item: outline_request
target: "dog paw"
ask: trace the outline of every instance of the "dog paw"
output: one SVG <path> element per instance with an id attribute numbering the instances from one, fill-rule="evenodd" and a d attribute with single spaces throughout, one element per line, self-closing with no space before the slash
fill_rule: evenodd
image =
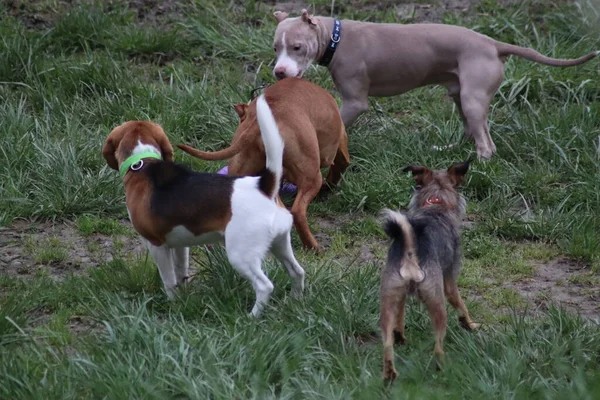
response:
<path id="1" fill-rule="evenodd" d="M 394 367 L 392 363 L 392 362 L 387 361 L 385 366 L 383 374 L 383 378 L 384 382 L 385 383 L 389 385 L 390 384 L 397 378 L 398 374 Z"/>
<path id="2" fill-rule="evenodd" d="M 460 325 L 465 329 L 471 331 L 479 329 L 481 326 L 481 324 L 480 323 L 476 323 L 468 320 L 464 317 L 460 317 L 459 320 Z"/>
<path id="3" fill-rule="evenodd" d="M 435 368 L 437 371 L 441 371 L 443 369 L 445 357 L 444 353 L 443 352 L 441 353 L 435 353 L 434 358 Z"/>
<path id="4" fill-rule="evenodd" d="M 480 328 L 481 326 L 481 324 L 480 323 L 476 323 L 472 322 L 468 324 L 468 329 L 471 330 L 476 330 Z"/>
<path id="5" fill-rule="evenodd" d="M 165 287 L 164 290 L 169 300 L 174 300 L 176 297 L 176 290 L 177 286 L 174 286 L 169 288 Z"/>
<path id="6" fill-rule="evenodd" d="M 399 344 L 402 345 L 406 343 L 406 337 L 403 333 L 396 331 L 394 331 L 394 340 L 395 344 Z"/>

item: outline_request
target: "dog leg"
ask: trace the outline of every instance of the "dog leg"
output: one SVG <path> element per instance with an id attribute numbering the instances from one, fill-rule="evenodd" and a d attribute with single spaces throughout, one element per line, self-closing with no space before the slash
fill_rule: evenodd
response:
<path id="1" fill-rule="evenodd" d="M 459 318 L 459 322 L 462 327 L 468 330 L 474 330 L 479 328 L 481 324 L 473 322 L 471 319 L 467 309 L 460 295 L 458 287 L 455 281 L 456 280 L 450 279 L 444 281 L 444 289 L 446 296 L 451 304 L 456 310 L 458 314 Z"/>
<path id="2" fill-rule="evenodd" d="M 368 103 L 365 98 L 365 100 L 343 99 L 342 104 L 340 111 L 345 126 L 349 126 L 364 112 L 368 110 Z"/>
<path id="3" fill-rule="evenodd" d="M 342 134 L 340 140 L 339 146 L 335 157 L 333 165 L 329 169 L 328 174 L 326 180 L 327 184 L 331 187 L 336 186 L 340 182 L 343 173 L 347 168 L 350 164 L 350 158 L 348 150 L 348 140 L 347 135 L 345 129 L 344 129 Z"/>
<path id="4" fill-rule="evenodd" d="M 294 282 L 292 291 L 295 296 L 301 296 L 304 289 L 305 272 L 295 258 L 291 244 L 291 236 L 289 232 L 275 239 L 272 245 L 271 251 L 274 256 L 284 265 Z"/>
<path id="5" fill-rule="evenodd" d="M 443 342 L 445 337 L 447 324 L 447 315 L 443 299 L 437 299 L 426 303 L 426 306 L 433 324 L 435 335 L 434 356 L 435 354 L 438 366 L 439 367 L 443 366 L 444 357 Z"/>
<path id="6" fill-rule="evenodd" d="M 462 92 L 461 94 L 461 106 L 467 123 L 465 129 L 467 136 L 474 140 L 477 154 L 479 158 L 489 159 L 493 154 L 493 143 L 491 137 L 488 138 L 489 132 L 486 128 L 488 123 L 487 116 L 489 104 L 484 93 Z"/>
<path id="7" fill-rule="evenodd" d="M 403 344 L 406 342 L 405 329 L 404 316 L 405 318 L 405 309 L 406 297 L 404 297 L 399 301 L 396 321 L 396 325 L 394 333 L 394 338 L 395 344 Z"/>
<path id="8" fill-rule="evenodd" d="M 310 230 L 307 219 L 307 210 L 308 206 L 321 189 L 322 181 L 323 180 L 319 169 L 312 174 L 302 178 L 297 184 L 298 190 L 296 197 L 291 209 L 294 220 L 294 224 L 304 246 L 309 249 L 313 249 L 319 252 L 322 250 Z"/>
<path id="9" fill-rule="evenodd" d="M 418 294 L 428 310 L 434 329 L 435 339 L 434 354 L 436 358 L 438 368 L 442 366 L 444 359 L 443 341 L 445 337 L 447 326 L 447 316 L 443 292 L 443 286 L 442 277 L 437 275 L 431 275 L 428 281 L 426 281 L 418 287 Z"/>
<path id="10" fill-rule="evenodd" d="M 175 273 L 177 284 L 180 285 L 184 283 L 188 279 L 189 275 L 189 247 L 180 247 L 171 249 L 173 257 L 175 269 Z"/>
<path id="11" fill-rule="evenodd" d="M 159 247 L 153 245 L 146 241 L 150 253 L 157 264 L 167 297 L 173 299 L 175 294 L 175 290 L 177 283 L 172 256 L 171 249 L 164 245 Z"/>
<path id="12" fill-rule="evenodd" d="M 394 365 L 394 329 L 397 323 L 396 319 L 399 305 L 404 303 L 406 295 L 406 289 L 402 282 L 398 282 L 398 278 L 395 279 L 384 272 L 381 280 L 380 299 L 380 326 L 383 344 L 383 378 L 385 382 L 391 383 L 398 375 Z"/>
<path id="13" fill-rule="evenodd" d="M 492 63 L 483 60 L 476 70 L 467 68 L 460 69 L 460 107 L 463 113 L 463 117 L 467 122 L 465 126 L 465 133 L 475 141 L 478 157 L 482 158 L 489 159 L 495 151 L 495 145 L 491 137 L 488 124 L 488 114 L 492 98 L 498 89 L 502 81 L 504 73 L 502 62 Z"/>
<path id="14" fill-rule="evenodd" d="M 350 127 L 360 114 L 368 110 L 368 93 L 369 89 L 368 76 L 366 71 L 353 70 L 353 77 L 333 77 L 334 82 L 342 97 L 342 102 L 340 110 L 343 123 L 345 128 Z"/>
<path id="15" fill-rule="evenodd" d="M 230 222 L 226 232 L 226 251 L 228 258 L 234 269 L 250 282 L 255 292 L 256 298 L 255 303 L 250 314 L 255 317 L 259 316 L 267 303 L 274 288 L 273 284 L 264 273 L 261 269 L 266 250 L 262 248 L 262 243 L 252 243 L 245 234 L 246 232 L 235 229 Z M 259 231 L 257 235 L 264 233 Z"/>

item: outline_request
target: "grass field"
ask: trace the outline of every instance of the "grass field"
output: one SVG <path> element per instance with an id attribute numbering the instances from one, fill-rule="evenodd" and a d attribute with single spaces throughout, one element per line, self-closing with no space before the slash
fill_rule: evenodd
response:
<path id="1" fill-rule="evenodd" d="M 382 398 L 527 398 L 596 399 L 600 397 L 600 73 L 599 59 L 577 68 L 556 69 L 513 58 L 506 62 L 506 78 L 491 107 L 491 132 L 499 151 L 491 161 L 473 163 L 464 190 L 469 202 L 463 235 L 464 265 L 459 283 L 473 319 L 484 323 L 483 330 L 471 334 L 460 329 L 451 309 L 444 370 L 436 371 L 432 362 L 433 336 L 425 309 L 416 301 L 408 302 L 407 345 L 396 349 L 399 380 L 389 389 L 381 383 L 381 346 L 378 336 L 378 281 L 388 245 L 375 217 L 382 207 L 406 208 L 412 188 L 411 178 L 400 170 L 410 162 L 441 168 L 474 154 L 473 144 L 464 140 L 458 114 L 441 88 L 427 87 L 401 96 L 370 100 L 371 107 L 349 131 L 352 163 L 340 188 L 310 204 L 309 223 L 326 250 L 320 257 L 303 251 L 294 235 L 296 254 L 307 273 L 307 289 L 302 302 L 291 298 L 288 275 L 271 259 L 265 267 L 277 287 L 263 319 L 246 316 L 255 298 L 249 284 L 231 269 L 221 248 L 192 250 L 196 277 L 176 301 L 167 302 L 155 267 L 126 220 L 123 188 L 117 173 L 107 167 L 99 151 L 111 128 L 129 119 L 149 119 L 162 124 L 173 143 L 184 142 L 206 150 L 225 147 L 238 123 L 232 104 L 248 101 L 251 89 L 272 81 L 273 1 L 168 1 L 98 2 L 42 0 L 2 2 L 0 15 L 0 399 L 103 398 L 290 398 L 359 399 Z M 600 1 L 530 1 L 358 1 L 335 1 L 335 14 L 343 18 L 406 23 L 426 20 L 463 25 L 503 41 L 531 47 L 553 57 L 570 58 L 600 49 Z M 200 161 L 176 152 L 176 159 L 199 170 L 218 171 L 225 163 Z M 305 76 L 335 93 L 328 72 L 314 67 Z M 313 0 L 318 14 L 330 14 L 331 0 Z M 305 3 L 294 2 L 282 4 L 298 13 Z M 459 144 L 443 152 L 431 148 Z"/>

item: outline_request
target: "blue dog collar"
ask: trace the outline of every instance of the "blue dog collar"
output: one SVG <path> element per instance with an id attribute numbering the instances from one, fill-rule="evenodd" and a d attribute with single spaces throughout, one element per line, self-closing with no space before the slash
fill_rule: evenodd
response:
<path id="1" fill-rule="evenodd" d="M 328 45 L 322 58 L 319 62 L 319 65 L 326 66 L 330 63 L 334 55 L 336 49 L 341 38 L 341 23 L 338 19 L 334 19 L 334 25 L 333 30 L 331 35 L 331 39 Z"/>

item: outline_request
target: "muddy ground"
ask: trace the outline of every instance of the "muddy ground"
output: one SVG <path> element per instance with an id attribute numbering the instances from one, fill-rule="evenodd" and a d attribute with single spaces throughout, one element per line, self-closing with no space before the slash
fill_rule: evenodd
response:
<path id="1" fill-rule="evenodd" d="M 30 223 L 26 221 L 17 221 L 9 227 L 0 227 L 0 273 L 24 279 L 30 278 L 41 272 L 47 273 L 58 282 L 71 274 L 85 276 L 88 270 L 118 257 L 144 256 L 146 251 L 137 236 L 130 234 L 108 236 L 96 233 L 84 236 L 73 222 L 41 223 Z M 535 261 L 531 263 L 534 270 L 533 276 L 518 281 L 504 282 L 501 287 L 516 290 L 529 304 L 529 309 L 535 313 L 545 311 L 550 304 L 561 305 L 586 317 L 600 320 L 600 288 L 595 284 L 590 284 L 589 267 L 576 261 L 561 256 L 546 262 Z M 378 262 L 383 266 L 384 261 L 373 254 L 372 245 L 354 242 L 346 245 L 355 265 L 360 265 L 365 262 Z M 317 234 L 319 241 L 326 246 L 332 241 L 327 231 L 338 228 L 334 219 L 324 218 L 315 221 L 321 232 Z M 53 245 L 65 253 L 47 257 L 52 260 L 44 260 L 41 251 L 51 249 Z M 129 221 L 121 221 L 122 224 L 130 228 Z M 386 246 L 382 240 L 377 246 Z"/>

